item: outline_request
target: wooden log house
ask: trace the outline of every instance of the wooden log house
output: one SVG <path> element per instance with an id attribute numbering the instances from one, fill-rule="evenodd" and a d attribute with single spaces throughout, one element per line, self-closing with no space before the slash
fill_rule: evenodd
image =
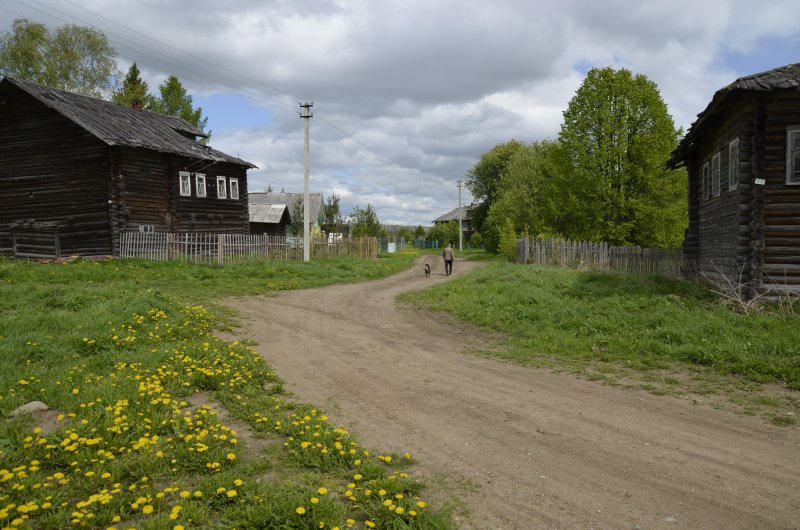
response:
<path id="1" fill-rule="evenodd" d="M 709 278 L 722 275 L 751 298 L 765 294 L 776 295 L 786 291 L 800 294 L 800 64 L 793 64 L 741 78 L 716 92 L 705 110 L 701 113 L 672 155 L 668 165 L 674 168 L 685 166 L 688 172 L 689 223 L 683 247 L 688 272 Z"/>
<path id="2" fill-rule="evenodd" d="M 183 120 L 5 77 L 0 83 L 0 255 L 38 258 L 74 255 L 87 256 L 114 255 L 118 253 L 120 234 L 124 231 L 166 231 L 248 234 L 247 170 L 255 165 L 197 142 L 207 135 Z"/>

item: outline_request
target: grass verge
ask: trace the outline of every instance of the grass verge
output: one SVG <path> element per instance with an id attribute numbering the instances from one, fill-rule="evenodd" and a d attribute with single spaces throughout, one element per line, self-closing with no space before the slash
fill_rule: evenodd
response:
<path id="1" fill-rule="evenodd" d="M 503 334 L 506 338 L 501 348 L 491 354 L 525 364 L 547 365 L 584 370 L 591 366 L 591 377 L 617 384 L 632 370 L 645 373 L 650 380 L 638 384 L 658 383 L 657 392 L 679 392 L 686 387 L 668 372 L 676 364 L 688 369 L 699 379 L 713 379 L 713 374 L 742 376 L 742 380 L 759 383 L 777 383 L 795 390 L 800 389 L 800 317 L 770 307 L 749 316 L 734 313 L 718 304 L 712 293 L 697 284 L 654 276 L 599 272 L 584 272 L 548 267 L 516 265 L 498 262 L 430 290 L 406 294 L 403 299 L 433 311 L 445 311 L 461 319 Z"/>
<path id="2" fill-rule="evenodd" d="M 219 323 L 219 315 L 200 304 L 218 296 L 260 293 L 382 277 L 406 267 L 415 256 L 411 252 L 371 261 L 340 259 L 303 263 L 252 263 L 223 268 L 134 261 L 77 262 L 66 265 L 40 265 L 0 261 L 0 362 L 5 363 L 0 379 L 0 412 L 4 416 L 25 402 L 44 401 L 52 410 L 0 421 L 0 528 L 138 528 L 145 529 L 232 528 L 449 528 L 448 511 L 430 509 L 420 497 L 425 485 L 410 476 L 411 455 L 373 454 L 344 429 L 329 424 L 323 412 L 283 394 L 281 381 L 252 348 L 237 341 L 224 342 L 211 332 Z M 210 396 L 225 409 L 192 400 L 201 394 Z M 220 418 L 231 413 L 231 422 Z M 229 427 L 234 420 L 242 427 Z"/>

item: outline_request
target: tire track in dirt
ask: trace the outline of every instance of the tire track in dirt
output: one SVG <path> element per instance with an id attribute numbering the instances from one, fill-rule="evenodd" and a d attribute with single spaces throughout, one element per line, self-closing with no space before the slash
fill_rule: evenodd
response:
<path id="1" fill-rule="evenodd" d="M 345 425 L 363 444 L 374 449 L 413 453 L 418 459 L 417 472 L 434 478 L 444 491 L 462 497 L 471 513 L 458 519 L 465 528 L 798 528 L 800 524 L 800 437 L 797 429 L 776 428 L 755 418 L 691 404 L 678 399 L 618 389 L 566 375 L 463 354 L 485 343 L 487 337 L 469 326 L 394 304 L 397 294 L 447 281 L 440 260 L 434 260 L 432 278 L 423 277 L 421 259 L 415 267 L 385 280 L 284 293 L 276 297 L 257 297 L 227 302 L 245 316 L 241 336 L 258 341 L 256 348 L 301 399 L 322 406 L 335 422 Z M 475 267 L 475 263 L 455 261 L 455 276 Z"/>

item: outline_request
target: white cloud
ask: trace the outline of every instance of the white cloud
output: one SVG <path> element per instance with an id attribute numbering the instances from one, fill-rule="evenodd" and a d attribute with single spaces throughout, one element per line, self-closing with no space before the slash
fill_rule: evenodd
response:
<path id="1" fill-rule="evenodd" d="M 766 46 L 797 44 L 800 4 L 793 0 L 777 0 L 757 7 L 742 0 L 653 0 L 648 2 L 557 0 L 496 0 L 489 2 L 454 0 L 272 0 L 263 2 L 194 0 L 86 0 L 80 10 L 72 0 L 43 0 L 37 12 L 28 1 L 6 0 L 0 10 L 0 29 L 6 29 L 17 14 L 52 25 L 71 23 L 95 24 L 106 32 L 121 54 L 121 66 L 136 59 L 153 91 L 168 74 L 177 74 L 194 95 L 231 92 L 246 96 L 257 119 L 240 128 L 230 127 L 212 137 L 213 146 L 256 163 L 259 168 L 250 172 L 250 189 L 303 189 L 303 136 L 298 104 L 302 99 L 316 102 L 312 122 L 312 190 L 340 194 L 345 212 L 372 203 L 383 222 L 425 224 L 457 205 L 456 183 L 488 148 L 512 138 L 526 141 L 557 136 L 563 111 L 590 66 L 614 65 L 644 74 L 657 83 L 678 125 L 688 126 L 717 90 L 747 72 L 730 62 L 730 52 L 751 57 Z M 230 111 L 224 105 L 203 107 L 210 117 Z"/>

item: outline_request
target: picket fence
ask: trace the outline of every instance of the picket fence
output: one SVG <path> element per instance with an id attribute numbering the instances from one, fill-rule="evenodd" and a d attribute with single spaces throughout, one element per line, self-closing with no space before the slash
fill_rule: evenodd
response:
<path id="1" fill-rule="evenodd" d="M 176 260 L 198 263 L 230 264 L 251 260 L 302 260 L 304 255 L 302 238 L 296 239 L 279 236 L 239 234 L 143 232 L 123 232 L 120 238 L 119 257 L 124 258 L 138 258 L 152 260 Z M 378 246 L 377 239 L 373 237 L 356 237 L 330 242 L 318 238 L 311 241 L 310 250 L 311 258 L 324 258 L 338 256 L 352 256 L 366 258 L 378 258 Z"/>
<path id="2" fill-rule="evenodd" d="M 683 257 L 681 249 L 653 249 L 638 247 L 612 246 L 605 242 L 575 241 L 553 238 L 527 238 L 518 241 L 518 259 L 519 263 L 550 265 L 574 268 L 617 271 L 635 273 L 658 274 L 673 278 L 682 278 Z"/>

